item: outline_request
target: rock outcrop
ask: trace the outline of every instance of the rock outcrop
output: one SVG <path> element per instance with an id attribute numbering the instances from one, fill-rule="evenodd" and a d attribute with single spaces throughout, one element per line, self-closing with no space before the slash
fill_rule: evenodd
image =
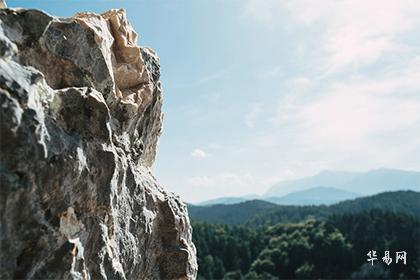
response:
<path id="1" fill-rule="evenodd" d="M 0 260 L 0 279 L 194 279 L 197 272 L 195 249 L 191 239 L 191 228 L 185 205 L 174 195 L 162 188 L 151 173 L 150 168 L 154 161 L 157 142 L 162 128 L 162 93 L 160 81 L 159 59 L 153 50 L 137 46 L 135 33 L 127 20 L 124 10 L 112 10 L 100 15 L 91 13 L 80 13 L 71 18 L 56 18 L 38 10 L 12 9 L 0 9 Z"/>

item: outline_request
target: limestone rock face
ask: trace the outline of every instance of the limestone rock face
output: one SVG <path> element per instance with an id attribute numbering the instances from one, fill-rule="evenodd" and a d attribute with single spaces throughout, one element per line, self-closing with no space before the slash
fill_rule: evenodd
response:
<path id="1" fill-rule="evenodd" d="M 186 207 L 175 195 L 165 191 L 151 174 L 150 168 L 155 158 L 156 148 L 162 125 L 162 93 L 160 81 L 159 59 L 153 50 L 137 46 L 135 33 L 127 20 L 124 10 L 112 10 L 103 14 L 81 13 L 66 19 L 53 17 L 41 11 L 0 9 L 0 260 L 0 279 L 195 279 L 197 271 L 195 248 L 191 239 L 191 229 Z"/>

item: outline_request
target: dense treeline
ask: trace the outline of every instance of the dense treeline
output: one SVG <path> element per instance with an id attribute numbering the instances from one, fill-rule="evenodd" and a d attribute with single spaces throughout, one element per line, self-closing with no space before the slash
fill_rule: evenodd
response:
<path id="1" fill-rule="evenodd" d="M 263 229 L 251 229 L 241 226 L 216 225 L 205 223 L 201 223 L 193 222 L 193 233 L 194 243 L 196 247 L 199 260 L 200 271 L 200 275 L 207 279 L 221 279 L 226 272 L 237 271 L 246 272 L 249 268 L 251 264 L 257 257 L 264 247 L 267 241 Z"/>
<path id="2" fill-rule="evenodd" d="M 219 225 L 197 222 L 193 223 L 193 238 L 197 248 L 199 264 L 199 279 L 268 279 L 301 278 L 400 278 L 420 279 L 420 222 L 418 218 L 413 216 L 379 210 L 371 210 L 360 213 L 335 214 L 323 220 L 308 219 L 297 223 L 282 223 L 271 226 L 257 227 Z M 395 251 L 407 251 L 407 264 L 395 263 Z M 378 259 L 373 267 L 367 260 L 367 253 L 371 250 L 376 250 Z M 393 262 L 388 266 L 381 260 L 386 250 L 390 251 Z"/>
<path id="3" fill-rule="evenodd" d="M 379 209 L 394 213 L 401 213 L 420 217 L 420 192 L 410 191 L 398 191 L 396 192 L 385 192 L 373 196 L 358 198 L 357 199 L 344 201 L 333 205 L 327 206 L 323 205 L 319 206 L 278 206 L 269 210 L 266 212 L 257 214 L 246 222 L 247 225 L 252 226 L 256 226 L 273 225 L 278 223 L 291 222 L 298 222 L 310 218 L 315 218 L 321 220 L 323 220 L 334 214 L 358 213 L 374 209 Z"/>
<path id="4" fill-rule="evenodd" d="M 376 250 L 378 253 L 378 258 L 382 258 L 385 250 L 392 252 L 393 261 L 388 272 L 384 268 L 384 275 L 393 278 L 399 278 L 400 274 L 412 279 L 420 279 L 420 219 L 417 217 L 394 213 L 386 211 L 374 210 L 354 215 L 350 214 L 334 215 L 328 221 L 342 232 L 346 238 L 353 246 L 351 258 L 349 260 L 353 268 L 358 266 L 358 260 L 366 257 L 366 253 L 370 250 Z M 407 255 L 407 265 L 395 265 L 395 251 L 406 251 Z M 362 267 L 359 273 L 364 271 Z M 374 274 L 371 278 L 378 276 Z M 357 274 L 356 277 L 361 275 Z"/>
<path id="5" fill-rule="evenodd" d="M 269 212 L 277 207 L 277 205 L 269 202 L 258 200 L 253 200 L 235 204 L 227 205 L 220 204 L 216 205 L 204 206 L 200 206 L 188 205 L 188 209 L 189 215 L 192 219 L 201 221 L 205 221 L 211 223 L 215 223 L 235 225 L 242 224 L 246 222 L 255 217 L 257 213 L 264 214 Z"/>

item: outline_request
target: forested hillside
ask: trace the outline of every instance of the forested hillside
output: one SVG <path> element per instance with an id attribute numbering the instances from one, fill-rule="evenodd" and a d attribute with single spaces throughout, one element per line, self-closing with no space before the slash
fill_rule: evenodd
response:
<path id="1" fill-rule="evenodd" d="M 193 236 L 197 248 L 199 265 L 199 279 L 269 279 L 302 278 L 397 278 L 419 279 L 420 275 L 420 223 L 417 217 L 378 210 L 371 210 L 355 214 L 339 214 L 333 215 L 322 221 L 311 219 L 295 223 L 278 224 L 273 226 L 252 228 L 245 226 L 214 225 L 205 223 L 195 222 Z M 407 251 L 407 264 L 395 263 L 395 255 L 396 251 Z M 377 254 L 377 260 L 372 267 L 366 254 L 371 250 L 375 250 Z M 390 251 L 393 262 L 387 265 L 381 260 L 386 250 Z"/>
<path id="2" fill-rule="evenodd" d="M 278 207 L 277 205 L 269 202 L 258 200 L 252 200 L 235 204 L 225 205 L 221 204 L 208 206 L 200 206 L 188 205 L 188 210 L 190 218 L 194 220 L 202 221 L 206 221 L 211 223 L 232 224 L 232 225 L 244 223 L 255 217 L 257 213 L 263 214 L 275 209 Z"/>

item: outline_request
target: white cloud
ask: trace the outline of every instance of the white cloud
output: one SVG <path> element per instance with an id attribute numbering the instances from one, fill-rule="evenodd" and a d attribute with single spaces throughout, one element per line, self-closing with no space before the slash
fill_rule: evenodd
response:
<path id="1" fill-rule="evenodd" d="M 311 88 L 312 84 L 313 86 L 313 81 L 310 79 L 306 77 L 297 77 L 293 79 L 292 79 L 289 81 L 291 89 L 292 88 L 298 92 L 304 92 Z"/>
<path id="2" fill-rule="evenodd" d="M 321 0 L 315 1 L 311 0 L 279 1 L 272 0 L 266 1 L 248 0 L 244 8 L 244 16 L 249 18 L 266 26 L 273 27 L 277 26 L 293 28 L 299 25 L 309 28 L 319 26 L 323 33 L 318 36 L 320 40 L 319 49 L 316 53 L 321 59 L 321 70 L 330 73 L 347 69 L 356 69 L 376 61 L 388 53 L 400 53 L 408 48 L 399 40 L 399 36 L 417 29 L 420 25 L 420 1 L 412 0 L 373 0 L 365 1 L 347 0 L 337 1 Z"/>
<path id="3" fill-rule="evenodd" d="M 244 16 L 247 17 L 251 18 L 256 21 L 269 25 L 272 25 L 273 21 L 275 18 L 275 16 L 273 12 L 273 6 L 276 5 L 276 1 L 271 0 L 263 1 L 251 0 L 246 2 L 246 4 L 244 8 Z"/>
<path id="4" fill-rule="evenodd" d="M 194 188 L 193 192 L 205 192 L 208 199 L 223 196 L 241 196 L 247 194 L 263 194 L 270 186 L 283 179 L 276 176 L 258 176 L 248 173 L 241 173 L 223 172 L 211 175 L 195 176 L 186 179 L 187 184 Z"/>
<path id="5" fill-rule="evenodd" d="M 245 125 L 250 128 L 253 128 L 255 125 L 256 120 L 262 108 L 262 104 L 260 103 L 256 103 L 255 105 L 254 103 L 250 111 L 246 114 L 245 113 L 244 119 Z"/>
<path id="6" fill-rule="evenodd" d="M 369 79 L 362 76 L 356 76 L 346 81 L 336 82 L 332 83 L 332 90 L 338 92 L 362 92 L 368 95 L 392 95 L 396 97 L 398 96 L 402 97 L 410 93 L 416 93 L 414 97 L 419 97 L 418 93 L 420 90 L 420 52 L 419 55 L 414 57 L 407 63 L 402 63 L 395 68 L 384 72 L 379 75 L 379 77 Z"/>
<path id="7" fill-rule="evenodd" d="M 361 76 L 352 77 L 345 80 L 332 82 L 324 92 L 311 99 L 297 98 L 293 95 L 281 101 L 276 120 L 279 125 L 293 124 L 295 136 L 295 141 L 290 145 L 304 148 L 307 158 L 339 159 L 343 160 L 353 158 L 347 161 L 356 164 L 360 164 L 361 159 L 373 166 L 394 166 L 403 164 L 405 160 L 411 157 L 411 151 L 418 150 L 418 140 L 420 136 L 420 84 L 420 57 L 415 57 L 412 61 L 394 69 L 383 72 L 375 78 L 369 78 Z M 338 162 L 329 161 L 334 165 Z"/>
<path id="8" fill-rule="evenodd" d="M 197 158 L 202 159 L 208 157 L 208 155 L 204 150 L 197 148 L 195 149 L 191 152 L 191 156 L 194 158 Z"/>
<path id="9" fill-rule="evenodd" d="M 366 143 L 370 137 L 380 134 L 392 134 L 397 130 L 406 127 L 416 128 L 417 123 L 420 119 L 420 100 L 412 99 L 402 99 L 391 97 L 381 97 L 367 94 L 363 92 L 338 92 L 334 91 L 317 101 L 303 107 L 299 112 L 299 116 L 305 124 L 305 138 L 309 144 L 315 146 L 320 145 L 324 148 L 333 147 L 338 144 L 341 148 L 352 149 L 358 149 L 361 145 Z"/>
<path id="10" fill-rule="evenodd" d="M 328 71 L 333 71 L 340 70 L 347 67 L 353 67 L 357 68 L 374 62 L 387 53 L 404 51 L 405 47 L 397 40 L 397 36 L 405 32 L 412 30 L 418 23 L 414 17 L 408 16 L 411 8 L 420 10 L 419 2 L 416 3 L 408 1 L 381 1 L 352 1 L 334 2 L 338 5 L 333 6 L 326 18 L 330 18 L 329 25 L 325 40 L 322 46 L 323 50 L 326 54 L 325 62 Z"/>

